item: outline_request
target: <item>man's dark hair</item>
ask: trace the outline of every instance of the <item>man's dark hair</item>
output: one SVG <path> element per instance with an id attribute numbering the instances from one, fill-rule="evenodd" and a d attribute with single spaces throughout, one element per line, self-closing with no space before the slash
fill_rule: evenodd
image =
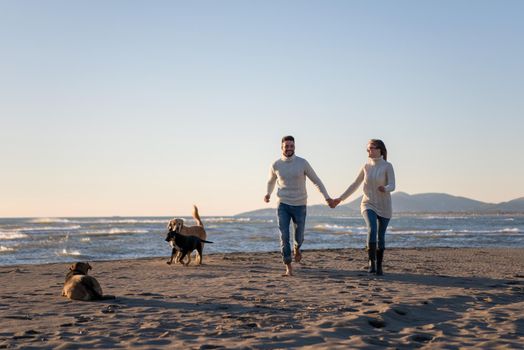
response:
<path id="1" fill-rule="evenodd" d="M 284 143 L 286 141 L 291 141 L 295 142 L 295 140 L 293 136 L 289 135 L 285 136 L 282 139 L 281 143 Z"/>

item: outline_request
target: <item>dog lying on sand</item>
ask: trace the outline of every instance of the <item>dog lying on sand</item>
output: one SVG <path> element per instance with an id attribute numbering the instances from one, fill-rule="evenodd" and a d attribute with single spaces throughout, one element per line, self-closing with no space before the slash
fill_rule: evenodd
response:
<path id="1" fill-rule="evenodd" d="M 62 291 L 62 295 L 70 299 L 75 300 L 90 301 L 97 300 L 114 299 L 116 296 L 108 295 L 103 295 L 102 289 L 97 280 L 93 277 L 88 275 L 88 270 L 93 269 L 88 262 L 77 262 L 70 266 L 70 270 L 66 276 L 65 284 Z"/>
<path id="2" fill-rule="evenodd" d="M 198 256 L 198 265 L 202 264 L 203 254 L 203 243 L 214 243 L 209 241 L 203 240 L 196 236 L 187 236 L 183 235 L 176 231 L 169 231 L 165 240 L 170 243 L 173 248 L 170 260 L 167 261 L 167 264 L 172 264 L 173 258 L 180 253 L 180 255 L 177 261 L 186 266 L 188 266 L 191 260 L 191 255 L 192 251 L 197 250 Z M 186 255 L 188 256 L 188 261 L 184 264 L 183 260 Z"/>
<path id="3" fill-rule="evenodd" d="M 207 238 L 207 234 L 204 228 L 203 223 L 199 215 L 198 209 L 194 204 L 193 208 L 192 215 L 197 224 L 196 226 L 184 226 L 184 219 L 176 218 L 170 220 L 167 226 L 168 232 L 177 232 L 185 236 L 195 236 L 201 239 L 204 243 Z M 175 262 L 179 262 L 181 254 L 181 252 L 177 252 Z M 173 249 L 175 249 L 174 245 L 170 243 Z M 202 250 L 204 246 L 202 242 Z M 190 255 L 187 259 L 190 260 Z M 199 260 L 199 265 L 201 262 Z M 201 257 L 201 255 L 198 256 Z"/>

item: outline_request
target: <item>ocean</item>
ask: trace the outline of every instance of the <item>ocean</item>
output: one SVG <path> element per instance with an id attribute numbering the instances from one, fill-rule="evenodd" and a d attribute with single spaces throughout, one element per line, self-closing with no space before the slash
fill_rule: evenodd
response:
<path id="1" fill-rule="evenodd" d="M 167 223 L 171 217 L 83 217 L 79 218 L 0 218 L 0 265 L 31 264 L 62 262 L 131 259 L 150 257 L 169 257 L 171 249 L 165 240 Z M 417 215 L 397 215 L 391 220 L 386 236 L 386 247 L 524 247 L 524 213 L 510 215 L 486 215 L 464 214 L 440 215 L 433 214 Z M 209 239 L 215 243 L 205 245 L 205 253 L 257 252 L 279 251 L 279 234 L 275 217 L 225 217 L 202 217 Z M 366 226 L 361 216 L 342 216 L 338 217 L 308 216 L 303 249 L 348 248 L 364 248 L 366 239 Z M 186 225 L 194 224 L 193 218 L 185 217 Z"/>

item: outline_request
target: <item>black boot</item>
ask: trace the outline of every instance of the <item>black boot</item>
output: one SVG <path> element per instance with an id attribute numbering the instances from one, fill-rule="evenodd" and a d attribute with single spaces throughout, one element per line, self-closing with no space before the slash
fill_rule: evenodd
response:
<path id="1" fill-rule="evenodd" d="M 376 247 L 372 246 L 374 247 L 368 247 L 368 272 L 371 273 L 375 273 L 376 271 L 376 266 L 375 262 L 376 258 Z"/>
<path id="2" fill-rule="evenodd" d="M 377 252 L 377 262 L 376 275 L 383 275 L 383 271 L 382 267 L 384 251 L 383 249 L 378 249 Z"/>

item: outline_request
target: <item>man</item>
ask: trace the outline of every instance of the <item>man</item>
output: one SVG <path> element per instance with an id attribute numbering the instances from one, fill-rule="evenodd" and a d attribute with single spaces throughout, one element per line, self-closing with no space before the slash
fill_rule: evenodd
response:
<path id="1" fill-rule="evenodd" d="M 307 200 L 306 183 L 306 177 L 312 181 L 323 195 L 329 206 L 334 204 L 323 184 L 310 165 L 306 160 L 295 155 L 295 141 L 293 136 L 284 136 L 281 143 L 282 153 L 282 157 L 271 165 L 269 179 L 267 183 L 267 193 L 263 199 L 267 204 L 277 182 L 278 184 L 277 196 L 278 202 L 278 207 L 277 212 L 279 229 L 281 236 L 281 250 L 283 261 L 286 267 L 286 273 L 282 276 L 293 276 L 291 263 L 292 263 L 290 239 L 290 222 L 293 221 L 294 225 L 294 257 L 296 262 L 300 262 L 301 258 L 301 253 L 300 248 L 303 242 L 306 216 Z"/>

